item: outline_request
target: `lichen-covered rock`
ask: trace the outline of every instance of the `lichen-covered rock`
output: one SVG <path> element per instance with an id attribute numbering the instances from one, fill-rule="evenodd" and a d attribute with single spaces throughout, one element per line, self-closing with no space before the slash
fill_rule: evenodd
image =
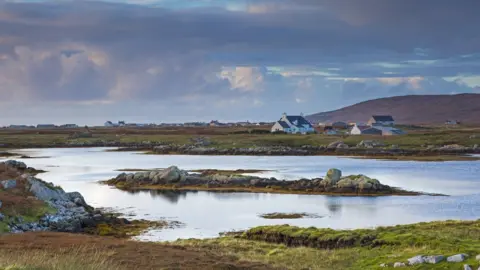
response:
<path id="1" fill-rule="evenodd" d="M 13 168 L 21 170 L 23 170 L 27 168 L 27 165 L 23 162 L 18 161 L 14 160 L 8 160 L 4 162 L 7 167 Z"/>
<path id="2" fill-rule="evenodd" d="M 404 267 L 406 266 L 405 263 L 401 262 L 395 262 L 393 267 L 395 268 Z"/>
<path id="3" fill-rule="evenodd" d="M 357 182 L 349 178 L 344 178 L 337 182 L 336 186 L 339 188 L 357 188 L 358 184 Z"/>
<path id="4" fill-rule="evenodd" d="M 343 145 L 345 143 L 342 141 L 337 141 L 330 143 L 327 147 L 327 148 L 332 149 L 338 148 L 339 145 Z"/>
<path id="5" fill-rule="evenodd" d="M 371 148 L 384 146 L 383 142 L 378 141 L 374 140 L 364 140 L 357 144 L 357 147 L 360 147 Z"/>
<path id="6" fill-rule="evenodd" d="M 176 166 L 172 166 L 160 172 L 156 175 L 157 178 L 152 181 L 152 184 L 155 184 L 161 181 L 161 182 L 170 183 L 184 182 L 186 179 L 187 174 Z"/>
<path id="7" fill-rule="evenodd" d="M 334 185 L 341 179 L 342 173 L 340 170 L 333 168 L 331 169 L 329 169 L 324 180 L 326 185 Z"/>
<path id="8" fill-rule="evenodd" d="M 446 258 L 442 255 L 433 255 L 431 256 L 425 256 L 424 259 L 426 263 L 435 264 L 436 264 L 444 260 Z"/>
<path id="9" fill-rule="evenodd" d="M 74 203 L 78 206 L 87 206 L 87 205 L 83 196 L 78 192 L 69 192 L 64 194 L 69 198 L 70 201 Z"/>
<path id="10" fill-rule="evenodd" d="M 423 256 L 421 255 L 419 255 L 408 259 L 408 264 L 411 265 L 423 264 L 425 261 Z"/>
<path id="11" fill-rule="evenodd" d="M 447 258 L 447 261 L 450 262 L 463 262 L 468 256 L 465 254 L 458 254 L 451 256 Z"/>
<path id="12" fill-rule="evenodd" d="M 7 180 L 1 181 L 1 184 L 4 189 L 11 189 L 16 187 L 17 185 L 17 184 L 16 180 L 10 179 L 12 180 Z"/>
<path id="13" fill-rule="evenodd" d="M 28 190 L 34 194 L 38 199 L 46 201 L 53 200 L 61 200 L 68 201 L 69 199 L 68 197 L 63 190 L 53 187 L 53 185 L 48 185 L 44 182 L 32 176 L 29 176 L 25 179 L 28 181 L 29 185 Z"/>

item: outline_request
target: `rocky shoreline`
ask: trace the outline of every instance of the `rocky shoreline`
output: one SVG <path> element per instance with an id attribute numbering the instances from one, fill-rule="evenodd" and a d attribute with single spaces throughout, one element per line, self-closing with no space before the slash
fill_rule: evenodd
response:
<path id="1" fill-rule="evenodd" d="M 176 166 L 172 166 L 167 169 L 133 173 L 121 173 L 116 177 L 106 181 L 100 182 L 124 190 L 199 190 L 212 191 L 235 192 L 275 193 L 294 194 L 321 194 L 355 196 L 409 195 L 441 195 L 439 194 L 430 194 L 406 190 L 382 184 L 378 180 L 370 178 L 364 175 L 353 175 L 342 177 L 341 171 L 337 169 L 330 169 L 324 178 L 302 179 L 291 181 L 280 180 L 273 178 L 265 178 L 243 175 L 207 174 L 189 173 L 180 169 Z"/>
<path id="2" fill-rule="evenodd" d="M 238 155 L 261 156 L 309 156 L 322 155 L 387 157 L 390 156 L 426 156 L 480 154 L 480 147 L 476 145 L 469 147 L 455 144 L 451 145 L 436 146 L 432 145 L 425 145 L 420 148 L 412 149 L 401 148 L 394 145 L 385 145 L 381 142 L 373 140 L 365 140 L 355 145 L 348 145 L 342 141 L 338 141 L 325 145 L 319 146 L 305 145 L 297 147 L 281 146 L 261 146 L 244 148 L 238 147 L 220 148 L 210 144 L 185 144 L 181 145 L 147 141 L 139 143 L 130 143 L 111 141 L 92 141 L 88 142 L 76 141 L 46 144 L 25 143 L 19 144 L 2 144 L 1 147 L 6 148 L 77 148 L 100 147 L 114 147 L 119 148 L 113 151 L 138 151 L 161 155 L 172 154 L 195 155 Z"/>
<path id="3" fill-rule="evenodd" d="M 142 220 L 128 220 L 124 218 L 119 218 L 117 214 L 96 209 L 87 204 L 81 194 L 77 192 L 65 192 L 62 188 L 43 181 L 28 173 L 32 168 L 27 167 L 25 163 L 12 160 L 0 162 L 0 173 L 2 181 L 0 181 L 0 233 L 17 233 L 41 231 L 80 233 L 125 237 L 139 233 L 149 227 L 156 227 L 167 226 L 167 222 L 154 222 Z"/>

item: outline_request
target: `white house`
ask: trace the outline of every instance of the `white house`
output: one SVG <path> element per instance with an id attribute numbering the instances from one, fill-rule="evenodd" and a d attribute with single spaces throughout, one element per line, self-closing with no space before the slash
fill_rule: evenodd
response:
<path id="1" fill-rule="evenodd" d="M 444 123 L 447 125 L 457 125 L 458 123 L 458 121 L 454 120 L 448 120 Z"/>
<path id="2" fill-rule="evenodd" d="M 371 126 L 393 126 L 395 122 L 392 116 L 388 115 L 373 115 L 368 122 L 368 125 Z"/>
<path id="3" fill-rule="evenodd" d="M 112 123 L 114 122 L 108 121 L 104 123 L 104 126 L 107 127 L 115 127 L 119 125 Z"/>
<path id="4" fill-rule="evenodd" d="M 394 127 L 388 126 L 375 126 L 376 129 L 381 130 L 383 136 L 384 136 L 403 135 L 407 133 L 402 130 Z"/>
<path id="5" fill-rule="evenodd" d="M 271 129 L 271 132 L 283 132 L 293 134 L 301 133 L 299 134 L 314 133 L 315 130 L 311 123 L 306 120 L 303 116 L 289 116 L 284 113 L 281 119 L 274 123 Z"/>
<path id="6" fill-rule="evenodd" d="M 352 135 L 382 135 L 382 131 L 381 130 L 371 126 L 365 125 L 359 125 L 355 124 L 351 130 L 350 133 Z"/>

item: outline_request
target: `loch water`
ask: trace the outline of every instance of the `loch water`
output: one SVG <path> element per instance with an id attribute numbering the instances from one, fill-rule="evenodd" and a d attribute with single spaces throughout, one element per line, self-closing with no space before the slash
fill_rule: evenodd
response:
<path id="1" fill-rule="evenodd" d="M 285 224 L 343 229 L 363 228 L 449 219 L 472 220 L 480 218 L 480 161 L 423 162 L 407 161 L 387 161 L 328 156 L 198 156 L 176 155 L 150 155 L 134 152 L 112 152 L 105 148 L 57 148 L 53 149 L 25 149 L 12 151 L 34 157 L 20 160 L 29 166 L 47 171 L 37 176 L 44 180 L 61 186 L 67 191 L 77 191 L 83 194 L 87 202 L 96 207 L 112 207 L 120 210 L 131 217 L 154 220 L 163 219 L 179 221 L 185 224 L 181 227 L 148 232 L 137 239 L 148 241 L 173 240 L 180 238 L 202 238 L 215 237 L 222 232 L 245 229 L 260 225 Z M 165 168 L 174 164 L 183 170 L 204 169 L 249 169 L 270 170 L 253 175 L 289 180 L 304 178 L 323 177 L 329 168 L 339 168 L 344 175 L 361 174 L 376 178 L 385 184 L 411 190 L 446 194 L 451 196 L 443 197 L 421 196 L 356 197 L 249 193 L 233 193 L 169 191 L 150 191 L 128 192 L 98 184 L 99 180 L 106 180 L 117 175 L 120 169 L 142 169 Z M 307 212 L 321 217 L 289 220 L 272 220 L 259 218 L 260 214 L 273 212 Z"/>

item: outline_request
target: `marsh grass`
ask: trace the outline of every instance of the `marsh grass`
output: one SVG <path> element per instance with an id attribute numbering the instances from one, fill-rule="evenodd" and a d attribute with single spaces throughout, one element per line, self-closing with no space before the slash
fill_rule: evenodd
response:
<path id="1" fill-rule="evenodd" d="M 463 264 L 469 264 L 477 269 L 480 263 L 475 261 L 475 256 L 480 253 L 480 221 L 444 221 L 387 227 L 382 227 L 372 230 L 338 230 L 311 228 L 302 228 L 285 225 L 281 226 L 266 226 L 254 228 L 245 232 L 240 238 L 231 236 L 204 240 L 179 240 L 172 244 L 184 246 L 191 246 L 203 249 L 208 249 L 221 254 L 237 256 L 241 259 L 262 262 L 289 269 L 313 269 L 317 270 L 330 269 L 382 269 L 379 264 L 386 263 L 391 265 L 395 262 L 404 262 L 409 258 L 418 255 L 440 255 L 449 256 L 460 253 L 466 253 L 470 256 L 467 261 L 460 263 L 448 263 L 444 261 L 435 265 L 425 264 L 407 268 L 410 269 L 462 269 Z M 320 247 L 321 242 L 331 244 Z M 361 240 L 369 239 L 370 243 Z M 315 241 L 315 245 L 307 243 Z"/>

